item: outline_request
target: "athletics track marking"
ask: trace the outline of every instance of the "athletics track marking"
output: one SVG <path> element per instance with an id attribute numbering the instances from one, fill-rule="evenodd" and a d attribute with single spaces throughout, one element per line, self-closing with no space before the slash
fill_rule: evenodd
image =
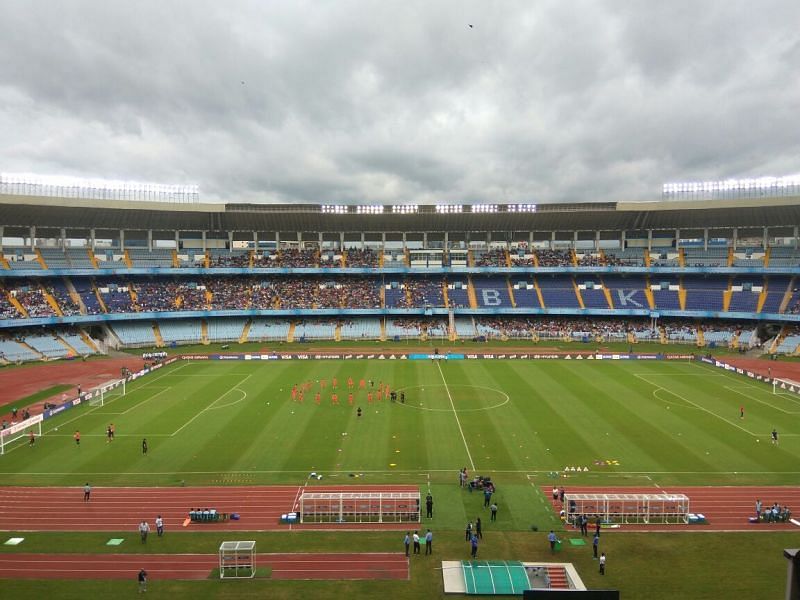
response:
<path id="1" fill-rule="evenodd" d="M 451 405 L 452 411 L 455 417 L 459 431 L 461 435 L 468 458 L 469 459 L 472 471 L 475 471 L 476 467 L 471 455 L 455 406 L 454 402 L 445 378 L 442 370 L 439 361 L 435 361 L 446 390 Z"/>

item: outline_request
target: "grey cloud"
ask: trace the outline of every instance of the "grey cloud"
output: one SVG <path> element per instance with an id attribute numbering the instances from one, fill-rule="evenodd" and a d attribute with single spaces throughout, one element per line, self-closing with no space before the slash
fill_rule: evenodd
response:
<path id="1" fill-rule="evenodd" d="M 633 2 L 352 2 L 88 2 L 53 3 L 41 1 L 4 3 L 0 13 L 0 169 L 5 170 L 200 184 L 205 199 L 287 202 L 524 202 L 653 199 L 664 181 L 797 172 L 800 147 L 796 110 L 800 103 L 800 53 L 795 24 L 800 21 L 800 3 L 772 0 L 755 5 L 742 1 L 645 3 Z"/>

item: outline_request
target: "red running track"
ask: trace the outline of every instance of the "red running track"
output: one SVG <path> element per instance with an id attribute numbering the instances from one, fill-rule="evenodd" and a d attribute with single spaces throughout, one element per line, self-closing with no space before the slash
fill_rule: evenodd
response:
<path id="1" fill-rule="evenodd" d="M 152 529 L 155 516 L 162 515 L 166 530 L 266 531 L 271 530 L 288 530 L 290 526 L 280 523 L 280 515 L 295 510 L 302 486 L 230 486 L 224 487 L 148 488 L 134 487 L 112 487 L 92 488 L 90 502 L 83 502 L 83 488 L 51 487 L 0 487 L 0 531 L 138 531 L 138 524 L 143 520 L 149 521 Z M 183 524 L 191 508 L 214 508 L 220 513 L 240 513 L 241 520 L 213 523 L 191 523 L 184 529 Z M 408 529 L 408 523 L 339 523 L 294 525 L 290 527 L 306 529 Z M 315 486 L 307 488 L 316 491 L 331 491 L 345 489 L 350 492 L 369 491 L 419 491 L 416 486 L 348 486 Z"/>
<path id="2" fill-rule="evenodd" d="M 704 524 L 681 524 L 623 525 L 619 530 L 630 531 L 672 531 L 676 530 L 709 531 L 724 531 L 787 530 L 798 529 L 793 523 L 749 523 L 748 518 L 755 515 L 755 501 L 761 499 L 764 510 L 777 501 L 782 508 L 785 504 L 792 510 L 796 519 L 800 514 L 800 487 L 780 486 L 737 486 L 649 487 L 605 487 L 571 486 L 565 488 L 567 492 L 584 493 L 634 494 L 639 493 L 669 493 L 684 494 L 690 498 L 690 512 L 703 514 L 708 522 Z M 561 503 L 552 499 L 552 486 L 541 488 L 557 512 L 561 510 Z"/>
<path id="3" fill-rule="evenodd" d="M 194 554 L 141 554 L 34 554 L 0 553 L 0 579 L 129 579 L 134 582 L 140 569 L 145 568 L 150 579 L 207 579 L 213 569 L 219 566 L 218 555 Z M 299 554 L 268 554 L 257 554 L 257 566 L 272 568 L 271 579 L 294 580 L 409 579 L 409 560 L 403 553 L 370 553 L 348 554 L 331 553 Z"/>

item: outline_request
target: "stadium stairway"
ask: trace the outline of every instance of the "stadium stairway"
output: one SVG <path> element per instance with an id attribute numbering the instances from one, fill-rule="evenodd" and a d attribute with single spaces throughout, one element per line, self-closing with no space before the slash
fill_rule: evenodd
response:
<path id="1" fill-rule="evenodd" d="M 599 280 L 602 286 L 603 291 L 607 301 L 609 309 L 614 310 L 614 305 L 613 298 L 611 292 L 605 284 L 602 277 L 600 275 Z M 605 258 L 603 254 L 603 259 L 605 262 Z"/>
<path id="2" fill-rule="evenodd" d="M 769 262 L 770 260 L 772 247 L 768 246 L 766 249 L 765 254 L 763 260 L 764 264 L 764 268 L 769 266 Z"/>
<path id="3" fill-rule="evenodd" d="M 295 322 L 291 322 L 288 329 L 287 338 L 286 342 L 290 343 L 294 342 L 296 324 Z"/>
<path id="4" fill-rule="evenodd" d="M 160 329 L 157 322 L 152 322 L 152 328 L 156 342 L 156 347 L 164 347 L 165 345 Z"/>
<path id="5" fill-rule="evenodd" d="M 239 338 L 239 343 L 242 344 L 247 342 L 251 326 L 252 326 L 252 319 L 248 319 L 245 323 L 241 334 Z"/>
<path id="6" fill-rule="evenodd" d="M 127 268 L 132 268 L 133 266 L 132 260 L 131 260 L 129 251 L 125 248 L 123 255 L 123 261 Z"/>
<path id="7" fill-rule="evenodd" d="M 797 282 L 797 278 L 793 276 L 788 286 L 780 305 L 779 312 L 784 313 L 787 309 L 793 297 L 793 291 Z M 762 293 L 764 300 L 759 297 L 758 312 L 761 312 L 763 305 L 766 300 L 767 284 L 765 283 L 764 291 L 763 289 Z"/>
<path id="8" fill-rule="evenodd" d="M 36 260 L 44 270 L 49 268 L 46 263 L 42 255 L 40 250 L 36 247 L 34 250 L 36 256 Z"/>
<path id="9" fill-rule="evenodd" d="M 55 338 L 58 343 L 65 347 L 65 348 L 71 356 L 77 356 L 81 354 L 71 345 L 64 339 L 60 336 Z"/>
<path id="10" fill-rule="evenodd" d="M 678 263 L 681 269 L 685 267 L 685 250 L 684 248 L 680 248 L 678 252 Z M 682 310 L 684 310 L 683 307 Z"/>
<path id="11" fill-rule="evenodd" d="M 208 323 L 206 319 L 201 319 L 201 343 L 204 345 L 209 345 L 210 343 L 208 335 Z"/>
<path id="12" fill-rule="evenodd" d="M 342 328 L 342 327 L 341 323 L 337 323 L 334 333 L 334 339 L 336 342 L 340 342 L 342 338 L 341 334 Z"/>
<path id="13" fill-rule="evenodd" d="M 686 310 L 686 300 L 687 292 L 683 284 L 683 277 L 679 281 L 679 285 L 678 296 L 680 308 L 681 312 Z M 683 265 L 680 266 L 683 267 Z"/>
<path id="14" fill-rule="evenodd" d="M 442 285 L 442 291 L 444 307 L 449 309 L 448 287 L 447 280 L 443 278 Z"/>
<path id="15" fill-rule="evenodd" d="M 474 309 L 478 308 L 478 304 L 477 297 L 474 286 L 472 281 L 472 277 L 468 275 L 467 281 L 468 285 L 467 292 L 470 305 L 470 308 Z"/>
<path id="16" fill-rule="evenodd" d="M 100 268 L 99 267 L 97 259 L 94 253 L 90 247 L 87 247 L 86 250 L 88 258 L 90 262 L 93 266 L 96 269 Z"/>
<path id="17" fill-rule="evenodd" d="M 546 308 L 543 295 L 537 279 L 536 277 L 533 277 L 533 283 L 536 294 L 540 304 L 541 308 Z M 538 266 L 538 259 L 534 253 L 534 261 Z"/>
<path id="18" fill-rule="evenodd" d="M 87 346 L 96 352 L 100 354 L 100 351 L 94 340 L 83 330 L 79 330 L 79 334 L 82 339 Z"/>
<path id="19" fill-rule="evenodd" d="M 565 567 L 561 566 L 553 566 L 547 565 L 547 573 L 550 583 L 550 589 L 571 589 L 567 578 Z"/>
<path id="20" fill-rule="evenodd" d="M 63 280 L 65 287 L 71 298 L 78 306 L 82 315 L 86 315 L 88 312 L 84 303 L 80 295 L 77 291 L 75 287 L 70 279 L 64 276 Z"/>
<path id="21" fill-rule="evenodd" d="M 576 297 L 580 308 L 585 310 L 585 304 L 579 287 L 574 277 L 571 277 L 572 282 Z M 575 256 L 574 250 L 570 250 L 572 258 L 574 264 L 577 264 L 576 254 Z"/>
<path id="22" fill-rule="evenodd" d="M 729 277 L 728 285 L 727 289 L 723 293 L 723 311 L 727 312 L 730 306 L 733 293 L 732 287 L 733 285 L 733 276 Z"/>
<path id="23" fill-rule="evenodd" d="M 705 336 L 702 327 L 698 327 L 697 330 L 697 343 L 698 347 L 705 347 L 706 343 L 705 342 Z"/>
<path id="24" fill-rule="evenodd" d="M 387 339 L 386 327 L 386 323 L 385 318 L 380 320 L 380 341 L 385 342 Z"/>
<path id="25" fill-rule="evenodd" d="M 105 314 L 109 312 L 101 294 L 94 281 L 90 284 L 92 285 L 92 289 L 98 301 L 100 307 Z"/>
<path id="26" fill-rule="evenodd" d="M 0 252 L 0 265 L 3 269 L 10 270 L 10 266 L 7 260 L 4 255 Z"/>
<path id="27" fill-rule="evenodd" d="M 26 318 L 29 316 L 27 311 L 21 304 L 17 299 L 8 292 L 6 292 L 7 298 L 11 305 L 15 307 L 18 312 Z"/>
<path id="28" fill-rule="evenodd" d="M 516 308 L 517 306 L 513 291 L 513 287 L 511 281 L 509 277 L 506 277 L 506 280 L 508 291 L 510 301 L 513 308 Z M 506 249 L 506 254 L 508 257 L 508 252 Z"/>
<path id="29" fill-rule="evenodd" d="M 55 312 L 57 316 L 63 316 L 63 312 L 55 298 L 51 295 L 43 285 L 39 285 L 43 295 L 43 296 L 48 304 L 52 307 Z"/>

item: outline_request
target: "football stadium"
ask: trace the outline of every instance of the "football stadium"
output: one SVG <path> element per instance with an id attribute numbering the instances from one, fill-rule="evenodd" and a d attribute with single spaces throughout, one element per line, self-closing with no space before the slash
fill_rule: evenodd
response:
<path id="1" fill-rule="evenodd" d="M 162 590 L 200 597 L 228 594 L 217 586 L 251 586 L 243 594 L 333 596 L 345 585 L 355 597 L 522 592 L 527 588 L 581 590 L 610 585 L 624 595 L 714 597 L 784 589 L 784 549 L 795 540 L 800 416 L 798 230 L 800 211 L 791 181 L 784 195 L 735 200 L 531 206 L 229 205 L 64 198 L 58 188 L 3 180 L 2 226 L 3 440 L 0 526 L 14 544 L 0 554 L 0 571 L 23 596 L 65 583 L 85 594 L 145 568 Z M 238 573 L 220 555 L 222 542 L 256 542 L 245 560 L 247 584 L 219 581 Z M 405 534 L 434 534 L 436 559 L 404 555 Z M 592 566 L 595 531 L 602 551 L 622 563 L 603 581 Z M 480 518 L 479 563 L 471 561 L 466 525 Z M 681 578 L 647 568 L 667 555 L 681 562 Z M 143 546 L 137 528 L 144 520 L 155 532 Z M 560 540 L 551 552 L 547 536 L 552 529 Z M 156 515 L 166 532 L 155 535 Z"/>
<path id="2" fill-rule="evenodd" d="M 4 2 L 0 16 L 0 597 L 11 599 L 161 598 L 400 599 L 507 597 L 547 600 L 800 599 L 800 135 L 797 130 L 800 4 L 600 2 L 294 2 L 77 2 Z"/>

